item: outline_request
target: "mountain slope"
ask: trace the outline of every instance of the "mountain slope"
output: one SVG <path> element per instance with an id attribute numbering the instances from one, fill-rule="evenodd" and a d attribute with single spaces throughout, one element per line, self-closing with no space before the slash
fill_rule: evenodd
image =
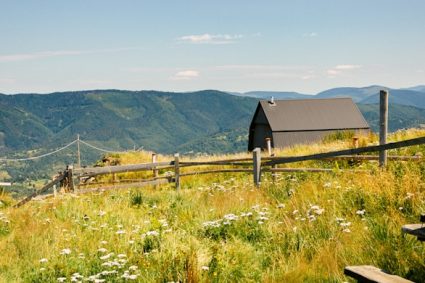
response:
<path id="1" fill-rule="evenodd" d="M 59 141 L 68 142 L 74 139 L 78 133 L 83 139 L 97 141 L 105 143 L 112 147 L 127 148 L 137 145 L 155 151 L 171 153 L 180 145 L 199 138 L 221 132 L 239 128 L 247 129 L 250 118 L 256 106 L 257 100 L 252 98 L 237 97 L 216 91 L 204 91 L 189 93 L 173 93 L 149 91 L 136 92 L 111 90 L 56 93 L 45 95 L 26 95 L 0 96 L 0 103 L 2 107 L 0 119 L 4 150 L 20 150 L 35 146 L 43 147 L 55 144 Z M 17 128 L 17 121 L 26 127 Z"/>
<path id="2" fill-rule="evenodd" d="M 392 132 L 400 129 L 404 129 L 408 128 L 417 127 L 421 124 L 425 124 L 425 109 L 418 108 L 410 106 L 395 104 L 389 104 L 389 108 L 388 111 L 389 115 L 388 122 L 389 131 Z M 373 131 L 378 132 L 379 130 L 379 104 L 358 104 L 358 106 Z"/>
<path id="3" fill-rule="evenodd" d="M 370 86 L 368 87 L 359 88 L 351 87 L 336 88 L 330 89 L 319 93 L 314 97 L 319 98 L 346 97 L 351 97 L 354 102 L 364 104 L 372 104 L 379 103 L 379 94 L 380 90 L 384 89 L 388 89 L 390 94 L 389 97 L 389 104 L 396 104 L 413 106 L 425 109 L 425 93 L 420 86 L 410 89 L 389 89 L 385 87 L 381 86 Z"/>

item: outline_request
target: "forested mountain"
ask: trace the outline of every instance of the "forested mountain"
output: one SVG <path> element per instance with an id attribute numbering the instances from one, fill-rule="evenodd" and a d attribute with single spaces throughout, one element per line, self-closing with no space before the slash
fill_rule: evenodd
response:
<path id="1" fill-rule="evenodd" d="M 223 153 L 243 151 L 247 149 L 248 129 L 259 98 L 236 96 L 224 92 L 209 90 L 187 93 L 178 93 L 146 91 L 95 90 L 87 91 L 54 93 L 45 95 L 35 94 L 0 95 L 0 157 L 24 157 L 38 155 L 54 150 L 76 139 L 77 133 L 84 140 L 102 148 L 117 150 L 142 149 L 163 153 L 172 153 L 179 152 L 183 154 L 202 153 Z M 76 149 L 71 147 L 60 154 L 34 161 L 23 163 L 1 163 L 0 173 L 5 169 L 14 180 L 33 179 L 44 172 L 52 172 L 52 168 L 63 168 L 65 164 L 76 163 Z M 425 122 L 425 109 L 410 106 L 395 104 L 390 101 L 389 118 L 389 130 L 394 131 L 402 128 L 417 127 Z M 374 131 L 378 130 L 379 113 L 377 104 L 357 104 Z M 91 164 L 102 155 L 84 146 L 81 150 L 84 165 Z M 371 100 L 374 95 L 368 95 Z M 7 175 L 1 179 L 8 179 Z"/>

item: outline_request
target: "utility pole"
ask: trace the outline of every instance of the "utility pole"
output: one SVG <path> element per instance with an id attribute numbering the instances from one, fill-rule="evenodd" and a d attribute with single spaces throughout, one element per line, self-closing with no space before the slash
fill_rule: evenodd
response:
<path id="1" fill-rule="evenodd" d="M 77 162 L 78 168 L 81 168 L 81 164 L 80 151 L 80 136 L 81 135 L 77 134 Z"/>

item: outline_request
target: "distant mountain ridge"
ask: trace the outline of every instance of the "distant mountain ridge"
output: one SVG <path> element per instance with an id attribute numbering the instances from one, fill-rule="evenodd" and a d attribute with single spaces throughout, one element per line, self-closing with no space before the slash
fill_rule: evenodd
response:
<path id="1" fill-rule="evenodd" d="M 281 92 L 261 91 L 249 92 L 237 94 L 241 96 L 254 97 L 262 99 L 270 99 L 272 96 L 276 99 L 294 99 L 317 98 L 351 97 L 354 102 L 361 104 L 372 104 L 379 103 L 379 93 L 381 89 L 386 89 L 390 92 L 389 101 L 390 104 L 397 104 L 417 107 L 425 109 L 425 86 L 421 85 L 405 89 L 394 89 L 383 86 L 375 85 L 365 87 L 343 87 L 326 90 L 314 95 L 303 94 L 295 92 Z"/>

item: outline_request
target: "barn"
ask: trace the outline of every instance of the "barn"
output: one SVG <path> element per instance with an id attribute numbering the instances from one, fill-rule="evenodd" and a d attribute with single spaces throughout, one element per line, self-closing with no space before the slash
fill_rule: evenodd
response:
<path id="1" fill-rule="evenodd" d="M 266 139 L 270 137 L 272 148 L 284 148 L 298 144 L 313 143 L 334 132 L 341 131 L 370 132 L 370 128 L 357 106 L 350 98 L 313 99 L 291 100 L 261 100 L 258 104 L 249 129 L 249 137 L 248 150 L 251 151 L 258 146 L 263 149 L 267 148 Z"/>

